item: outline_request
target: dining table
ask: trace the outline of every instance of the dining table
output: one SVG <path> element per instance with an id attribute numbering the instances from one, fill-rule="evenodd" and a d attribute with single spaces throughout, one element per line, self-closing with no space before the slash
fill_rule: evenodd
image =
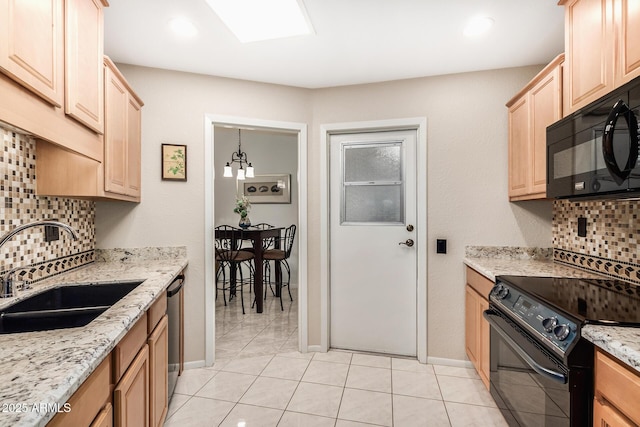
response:
<path id="1" fill-rule="evenodd" d="M 285 228 L 275 226 L 266 228 L 251 226 L 243 228 L 241 238 L 252 242 L 254 253 L 254 286 L 256 313 L 263 313 L 264 300 L 263 295 L 264 291 L 263 266 L 263 255 L 266 248 L 264 243 L 272 241 L 275 249 L 280 248 L 281 231 Z M 227 231 L 217 229 L 214 236 L 218 239 L 231 238 L 231 233 Z M 275 272 L 276 283 L 281 283 L 281 270 L 276 267 Z M 235 278 L 235 270 L 232 270 L 231 279 L 233 282 Z M 277 294 L 281 289 L 276 285 Z"/>

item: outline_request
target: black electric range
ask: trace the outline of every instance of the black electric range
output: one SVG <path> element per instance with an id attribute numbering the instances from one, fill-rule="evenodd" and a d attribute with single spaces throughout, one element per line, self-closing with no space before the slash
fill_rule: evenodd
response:
<path id="1" fill-rule="evenodd" d="M 508 423 L 513 426 L 576 426 L 591 425 L 593 392 L 593 345 L 581 336 L 583 325 L 594 324 L 639 327 L 640 323 L 640 287 L 614 279 L 590 279 L 514 276 L 498 276 L 494 287 L 489 296 L 489 309 L 484 314 L 491 326 L 490 384 L 492 394 Z"/>

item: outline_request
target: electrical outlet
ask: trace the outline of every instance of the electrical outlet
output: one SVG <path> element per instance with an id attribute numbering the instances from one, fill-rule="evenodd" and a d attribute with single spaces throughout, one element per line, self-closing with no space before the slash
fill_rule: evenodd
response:
<path id="1" fill-rule="evenodd" d="M 55 241 L 59 240 L 59 228 L 52 226 L 45 226 L 45 242 L 48 242 Z"/>
<path id="2" fill-rule="evenodd" d="M 577 232 L 579 237 L 586 237 L 587 233 L 587 221 L 585 217 L 579 217 L 578 220 L 578 230 Z"/>

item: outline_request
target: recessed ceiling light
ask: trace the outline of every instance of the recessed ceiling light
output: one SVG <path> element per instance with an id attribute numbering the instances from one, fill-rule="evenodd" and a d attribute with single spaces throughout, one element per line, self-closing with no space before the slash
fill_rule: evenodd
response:
<path id="1" fill-rule="evenodd" d="M 489 17 L 482 16 L 473 18 L 469 21 L 463 32 L 464 35 L 468 37 L 476 37 L 485 34 L 492 27 L 494 23 L 493 19 Z"/>
<path id="2" fill-rule="evenodd" d="M 302 35 L 310 34 L 312 29 L 301 0 L 272 0 L 268 1 L 260 0 L 206 0 L 207 3 L 240 41 L 244 43 Z"/>
<path id="3" fill-rule="evenodd" d="M 177 35 L 181 37 L 189 38 L 193 37 L 197 34 L 197 30 L 193 23 L 187 19 L 183 17 L 177 17 L 169 20 L 169 26 L 173 32 Z"/>

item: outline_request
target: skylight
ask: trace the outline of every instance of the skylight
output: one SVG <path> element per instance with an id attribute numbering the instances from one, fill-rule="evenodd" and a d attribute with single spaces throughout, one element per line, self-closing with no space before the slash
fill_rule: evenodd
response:
<path id="1" fill-rule="evenodd" d="M 301 0 L 206 0 L 206 2 L 239 40 L 244 43 L 295 36 L 310 34 L 312 30 Z"/>

